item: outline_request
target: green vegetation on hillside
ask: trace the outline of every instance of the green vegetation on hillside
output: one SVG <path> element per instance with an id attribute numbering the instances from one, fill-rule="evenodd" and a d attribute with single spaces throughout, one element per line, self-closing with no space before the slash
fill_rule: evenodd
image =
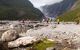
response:
<path id="1" fill-rule="evenodd" d="M 73 10 L 70 10 L 59 16 L 56 18 L 59 19 L 61 21 L 76 21 L 80 20 L 80 0 L 77 0 L 74 5 L 76 6 L 71 9 Z"/>
<path id="2" fill-rule="evenodd" d="M 33 7 L 33 6 L 29 0 L 0 0 L 0 20 L 17 20 L 24 19 L 37 20 L 41 20 L 43 16 L 42 12 L 39 10 Z"/>

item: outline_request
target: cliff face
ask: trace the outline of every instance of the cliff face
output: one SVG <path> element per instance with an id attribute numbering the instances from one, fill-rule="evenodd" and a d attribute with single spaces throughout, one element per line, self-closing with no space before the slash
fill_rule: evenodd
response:
<path id="1" fill-rule="evenodd" d="M 80 20 L 80 0 L 76 0 L 76 1 L 70 10 L 61 15 L 56 18 L 61 20 L 59 21 L 76 21 Z"/>
<path id="2" fill-rule="evenodd" d="M 80 0 L 77 0 L 73 6 L 72 6 L 71 10 L 77 9 L 80 8 Z"/>
<path id="3" fill-rule="evenodd" d="M 13 20 L 24 19 L 37 20 L 41 20 L 42 18 L 42 16 L 44 16 L 41 11 L 33 7 L 33 6 L 29 0 L 0 0 L 0 20 Z"/>
<path id="4" fill-rule="evenodd" d="M 50 17 L 55 17 L 63 13 L 71 8 L 75 2 L 75 0 L 63 0 L 62 2 L 50 5 L 46 5 L 42 7 L 43 11 L 44 14 Z"/>

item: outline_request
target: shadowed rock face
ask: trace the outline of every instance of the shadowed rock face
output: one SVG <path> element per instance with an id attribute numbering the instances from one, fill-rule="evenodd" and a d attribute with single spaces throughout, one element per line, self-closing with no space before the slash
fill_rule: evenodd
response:
<path id="1" fill-rule="evenodd" d="M 55 17 L 63 13 L 71 8 L 75 2 L 75 0 L 63 0 L 62 2 L 50 5 L 46 5 L 42 7 L 43 11 L 44 14 L 50 17 Z"/>
<path id="2" fill-rule="evenodd" d="M 8 42 L 2 42 L 0 39 L 0 50 L 9 50 L 8 47 Z"/>
<path id="3" fill-rule="evenodd" d="M 3 42 L 0 38 L 0 50 L 9 50 L 8 46 L 8 42 Z"/>

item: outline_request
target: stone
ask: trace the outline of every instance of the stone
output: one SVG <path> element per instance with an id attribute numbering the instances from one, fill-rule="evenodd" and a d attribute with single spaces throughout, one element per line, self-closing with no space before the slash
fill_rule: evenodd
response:
<path id="1" fill-rule="evenodd" d="M 26 37 L 23 37 L 19 38 L 14 41 L 12 41 L 8 43 L 8 47 L 11 48 L 22 46 L 25 46 L 29 44 L 33 44 L 33 43 L 38 41 L 35 37 L 31 37 L 30 36 Z"/>
<path id="2" fill-rule="evenodd" d="M 14 40 L 18 37 L 18 34 L 16 30 L 10 29 L 12 30 L 9 30 L 3 33 L 1 39 L 3 41 L 8 41 L 6 42 Z"/>

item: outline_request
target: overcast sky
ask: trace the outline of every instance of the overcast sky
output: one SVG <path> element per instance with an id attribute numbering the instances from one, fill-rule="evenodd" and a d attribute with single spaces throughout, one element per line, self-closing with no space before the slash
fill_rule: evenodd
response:
<path id="1" fill-rule="evenodd" d="M 30 0 L 35 7 L 39 8 L 40 6 L 47 5 L 55 3 L 62 1 L 63 0 Z"/>

